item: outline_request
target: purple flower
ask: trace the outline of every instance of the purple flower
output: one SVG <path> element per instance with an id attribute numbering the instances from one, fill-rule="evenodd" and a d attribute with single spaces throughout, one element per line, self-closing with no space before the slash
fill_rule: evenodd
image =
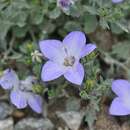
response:
<path id="1" fill-rule="evenodd" d="M 62 42 L 58 40 L 44 40 L 39 43 L 41 51 L 45 57 L 46 57 L 50 60 L 46 62 L 42 69 L 41 76 L 42 80 L 44 81 L 48 81 L 53 80 L 61 76 L 62 75 L 69 81 L 75 84 L 80 85 L 81 85 L 82 82 L 84 77 L 84 69 L 81 63 L 79 62 L 80 58 L 81 58 L 91 53 L 96 47 L 96 45 L 92 44 L 91 43 L 86 45 L 86 39 L 85 34 L 79 31 L 75 31 L 70 33 L 64 38 L 63 42 Z"/>
<path id="2" fill-rule="evenodd" d="M 110 107 L 109 112 L 111 115 L 121 116 L 130 114 L 130 82 L 129 82 L 126 80 L 121 79 L 113 81 L 112 85 L 112 89 L 113 91 L 117 96 L 113 101 Z"/>
<path id="3" fill-rule="evenodd" d="M 120 3 L 124 1 L 125 0 L 112 0 L 113 3 Z"/>
<path id="4" fill-rule="evenodd" d="M 14 85 L 18 84 L 18 78 L 15 72 L 11 69 L 6 69 L 3 73 L 1 77 L 0 75 L 0 86 L 1 84 L 2 88 L 7 89 L 11 89 Z"/>
<path id="5" fill-rule="evenodd" d="M 74 4 L 74 0 L 57 0 L 57 5 L 64 11 L 70 10 L 69 9 L 72 4 Z"/>
<path id="6" fill-rule="evenodd" d="M 11 88 L 11 92 L 10 97 L 11 101 L 17 108 L 21 109 L 27 107 L 28 104 L 35 112 L 40 113 L 42 112 L 42 98 L 38 95 L 32 92 L 32 88 L 34 81 L 35 83 L 35 78 L 32 76 L 27 77 L 26 79 L 21 81 L 13 70 L 9 69 L 7 69 L 4 73 L 0 80 L 0 84 L 3 88 L 7 89 Z"/>

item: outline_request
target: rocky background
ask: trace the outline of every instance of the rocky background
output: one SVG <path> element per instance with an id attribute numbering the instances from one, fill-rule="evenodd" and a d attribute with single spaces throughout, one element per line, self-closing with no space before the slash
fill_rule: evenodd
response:
<path id="1" fill-rule="evenodd" d="M 0 130 L 89 130 L 88 125 L 84 120 L 85 116 L 87 116 L 86 114 L 88 105 L 86 101 L 81 99 L 76 93 L 72 95 L 72 93 L 66 91 L 65 94 L 53 99 L 50 99 L 49 102 L 44 102 L 43 114 L 37 114 L 33 112 L 29 109 L 23 110 L 18 110 L 13 106 L 12 106 L 7 102 L 6 102 L 2 99 L 1 98 L 0 107 Z M 100 110 L 96 115 L 96 120 L 93 125 L 94 130 L 130 130 L 130 126 L 129 117 L 114 117 L 109 115 L 108 112 L 109 105 L 108 100 L 105 96 L 104 98 L 103 96 L 102 103 L 100 106 Z M 76 89 L 72 87 L 72 90 L 78 91 Z"/>

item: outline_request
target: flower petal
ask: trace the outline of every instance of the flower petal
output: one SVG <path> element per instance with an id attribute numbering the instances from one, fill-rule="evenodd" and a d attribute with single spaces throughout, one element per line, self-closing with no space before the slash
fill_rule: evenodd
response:
<path id="1" fill-rule="evenodd" d="M 129 96 L 130 98 L 129 94 L 130 96 L 130 84 L 127 80 L 119 79 L 118 80 L 114 80 L 112 83 L 112 88 L 113 92 L 115 92 L 118 96 L 123 97 Z"/>
<path id="2" fill-rule="evenodd" d="M 81 57 L 83 57 L 90 54 L 92 52 L 96 49 L 96 45 L 94 44 L 88 44 L 82 49 L 81 53 Z"/>
<path id="3" fill-rule="evenodd" d="M 26 78 L 24 81 L 25 84 L 31 84 L 36 83 L 36 77 L 31 75 L 27 77 Z"/>
<path id="4" fill-rule="evenodd" d="M 30 95 L 28 99 L 28 103 L 29 105 L 35 112 L 40 113 L 42 112 L 42 100 L 41 96 L 33 94 L 34 95 Z"/>
<path id="5" fill-rule="evenodd" d="M 6 69 L 3 74 L 1 78 L 0 79 L 0 85 L 5 89 L 10 89 L 15 86 L 18 86 L 19 82 L 19 80 L 17 74 L 15 73 L 16 72 L 11 69 Z"/>
<path id="6" fill-rule="evenodd" d="M 123 0 L 112 0 L 113 3 L 119 3 L 125 1 Z"/>
<path id="7" fill-rule="evenodd" d="M 69 54 L 76 57 L 76 58 L 80 56 L 80 53 L 82 49 L 85 45 L 86 41 L 86 38 L 84 33 L 79 31 L 74 31 L 70 33 L 64 38 L 63 43 L 67 49 Z"/>
<path id="8" fill-rule="evenodd" d="M 21 89 L 31 91 L 33 86 L 34 83 L 35 85 L 36 81 L 36 77 L 34 76 L 30 76 L 32 75 L 28 76 L 25 80 L 20 80 L 20 84 L 21 86 L 20 87 Z"/>
<path id="9" fill-rule="evenodd" d="M 75 3 L 71 0 L 57 0 L 57 3 L 58 7 L 59 7 L 64 11 L 70 10 L 69 9 L 71 5 L 71 4 Z"/>
<path id="10" fill-rule="evenodd" d="M 65 56 L 63 49 L 63 43 L 62 45 L 61 41 L 55 40 L 42 40 L 44 41 L 40 41 L 39 44 L 41 51 L 46 58 L 47 56 L 47 58 L 52 60 L 57 61 L 57 60 L 61 62 L 64 60 L 64 54 Z"/>
<path id="11" fill-rule="evenodd" d="M 25 93 L 18 90 L 17 91 L 13 90 L 10 95 L 11 101 L 17 108 L 21 109 L 26 107 L 27 105 L 26 94 Z"/>
<path id="12" fill-rule="evenodd" d="M 130 114 L 130 110 L 127 109 L 124 105 L 122 101 L 122 100 L 118 97 L 114 99 L 110 107 L 109 112 L 111 115 L 121 116 Z"/>
<path id="13" fill-rule="evenodd" d="M 51 61 L 47 61 L 49 62 L 46 62 L 42 69 L 41 76 L 42 80 L 44 81 L 48 81 L 53 80 L 61 76 L 64 72 L 64 71 L 60 66 L 55 63 Z"/>
<path id="14" fill-rule="evenodd" d="M 75 84 L 80 85 L 81 85 L 84 77 L 84 69 L 82 65 L 83 64 L 78 63 L 78 66 L 77 64 L 76 68 L 70 70 L 65 73 L 64 76 L 67 80 Z"/>

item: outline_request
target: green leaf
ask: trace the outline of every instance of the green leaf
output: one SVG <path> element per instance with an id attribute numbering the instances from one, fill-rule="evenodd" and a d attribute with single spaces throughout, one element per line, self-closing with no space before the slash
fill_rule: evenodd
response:
<path id="1" fill-rule="evenodd" d="M 54 10 L 49 13 L 49 18 L 54 19 L 58 18 L 60 16 L 61 12 L 59 8 L 55 8 Z"/>
<path id="2" fill-rule="evenodd" d="M 19 9 L 29 9 L 30 7 L 30 6 L 27 2 L 27 0 L 13 0 L 12 2 L 12 6 Z"/>
<path id="3" fill-rule="evenodd" d="M 98 13 L 96 8 L 91 6 L 84 6 L 84 10 L 88 12 L 92 15 L 97 15 Z"/>
<path id="4" fill-rule="evenodd" d="M 70 21 L 66 23 L 64 27 L 67 31 L 80 30 L 81 30 L 80 24 L 78 22 L 72 21 Z"/>
<path id="5" fill-rule="evenodd" d="M 124 31 L 127 33 L 129 33 L 128 27 L 127 23 L 116 23 L 117 25 L 118 26 Z"/>
<path id="6" fill-rule="evenodd" d="M 87 14 L 89 15 L 85 15 L 85 21 L 84 25 L 85 23 L 84 30 L 86 33 L 91 33 L 95 31 L 97 27 L 98 23 L 97 19 L 95 15 L 91 15 Z"/>
<path id="7" fill-rule="evenodd" d="M 97 115 L 96 117 L 98 110 L 99 112 L 99 101 L 97 99 L 93 99 L 93 97 L 91 97 L 90 101 L 90 105 L 89 103 L 88 107 L 86 111 L 85 122 L 87 122 L 90 130 L 94 130 L 93 126 L 94 122 L 97 118 Z"/>
<path id="8" fill-rule="evenodd" d="M 6 2 L 0 2 L 0 11 L 8 5 L 8 3 Z"/>
<path id="9" fill-rule="evenodd" d="M 69 15 L 70 15 L 74 17 L 79 17 L 81 15 L 82 11 L 80 8 L 80 7 L 73 5 L 69 8 L 71 9 L 67 12 L 66 10 L 66 14 Z"/>
<path id="10" fill-rule="evenodd" d="M 112 23 L 110 24 L 111 30 L 112 32 L 116 34 L 120 34 L 123 33 L 123 30 L 118 26 L 114 23 Z"/>
<path id="11" fill-rule="evenodd" d="M 44 18 L 44 13 L 41 7 L 37 6 L 31 10 L 30 20 L 32 24 L 38 25 L 42 23 Z"/>
<path id="12" fill-rule="evenodd" d="M 8 31 L 12 25 L 13 24 L 8 21 L 0 21 L 0 39 L 4 39 L 6 36 Z"/>
<path id="13" fill-rule="evenodd" d="M 15 35 L 15 36 L 20 38 L 25 37 L 26 34 L 28 30 L 28 27 L 24 26 L 26 27 L 22 27 L 14 26 L 13 28 L 13 32 Z"/>
<path id="14" fill-rule="evenodd" d="M 13 16 L 12 22 L 16 24 L 16 25 L 20 27 L 24 27 L 26 24 L 26 20 L 28 15 L 27 12 L 21 11 L 20 10 L 14 18 Z"/>
<path id="15" fill-rule="evenodd" d="M 128 59 L 126 58 L 130 57 L 130 43 L 128 42 L 122 42 L 120 43 L 119 43 L 113 46 L 112 53 L 112 54 L 116 54 L 118 58 Z"/>

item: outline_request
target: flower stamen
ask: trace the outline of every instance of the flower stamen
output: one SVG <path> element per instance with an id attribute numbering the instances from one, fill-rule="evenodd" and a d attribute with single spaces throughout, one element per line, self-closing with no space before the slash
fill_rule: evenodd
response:
<path id="1" fill-rule="evenodd" d="M 75 57 L 73 56 L 69 56 L 71 57 L 66 57 L 64 60 L 64 65 L 67 66 L 73 66 L 75 62 Z"/>

